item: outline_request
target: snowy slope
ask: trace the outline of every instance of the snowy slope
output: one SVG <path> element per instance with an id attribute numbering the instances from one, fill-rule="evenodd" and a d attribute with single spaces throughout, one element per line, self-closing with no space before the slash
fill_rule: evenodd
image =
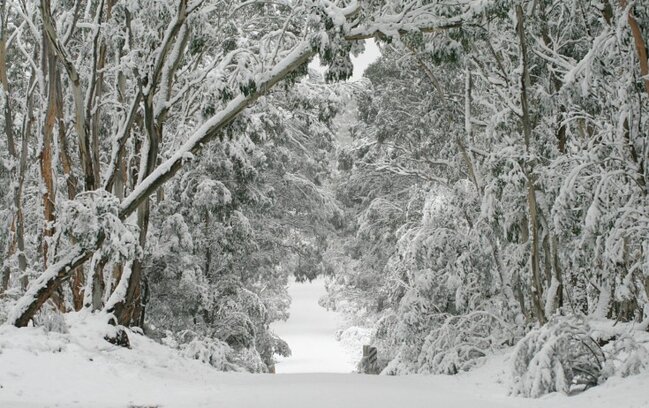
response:
<path id="1" fill-rule="evenodd" d="M 353 374 L 291 374 L 263 375 L 221 373 L 196 361 L 186 360 L 170 349 L 131 332 L 132 351 L 113 346 L 100 339 L 105 326 L 71 314 L 68 318 L 70 333 L 48 333 L 36 328 L 18 329 L 6 326 L 0 327 L 0 408 L 42 407 L 120 407 L 137 406 L 235 408 L 247 407 L 286 408 L 370 407 L 375 408 L 407 407 L 482 408 L 534 407 L 545 408 L 649 408 L 649 374 L 624 379 L 614 379 L 601 386 L 572 397 L 557 394 L 534 400 L 507 397 L 503 382 L 507 356 L 495 356 L 484 366 L 472 372 L 454 376 L 422 376 L 390 377 Z"/>

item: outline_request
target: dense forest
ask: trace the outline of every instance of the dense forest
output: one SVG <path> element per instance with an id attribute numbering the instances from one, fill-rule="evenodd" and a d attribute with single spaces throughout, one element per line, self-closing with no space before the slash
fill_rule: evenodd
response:
<path id="1" fill-rule="evenodd" d="M 274 1 L 166 0 L 0 0 L 0 160 L 0 319 L 8 325 L 66 331 L 66 316 L 102 320 L 114 327 L 105 340 L 126 347 L 137 332 L 223 371 L 272 372 L 276 355 L 290 355 L 289 345 L 270 330 L 270 323 L 288 318 L 287 281 L 328 277 L 326 306 L 345 313 L 351 325 L 370 328 L 383 374 L 456 374 L 476 367 L 490 354 L 512 347 L 510 394 L 529 397 L 597 385 L 613 375 L 626 376 L 649 370 L 649 349 L 635 334 L 649 331 L 649 59 L 649 3 L 637 0 L 280 0 Z M 362 54 L 366 39 L 374 39 L 383 53 L 358 82 L 347 82 L 353 71 L 351 56 Z M 307 68 L 317 56 L 323 71 Z"/>

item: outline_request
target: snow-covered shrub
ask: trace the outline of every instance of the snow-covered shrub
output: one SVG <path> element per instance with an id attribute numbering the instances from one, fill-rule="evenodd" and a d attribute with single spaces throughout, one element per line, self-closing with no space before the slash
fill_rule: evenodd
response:
<path id="1" fill-rule="evenodd" d="M 345 349 L 361 353 L 363 345 L 371 344 L 371 340 L 374 332 L 371 328 L 355 326 L 352 326 L 344 330 L 341 330 L 336 333 L 336 339 L 342 344 Z"/>
<path id="2" fill-rule="evenodd" d="M 218 339 L 202 338 L 196 338 L 185 344 L 181 344 L 179 348 L 181 353 L 184 357 L 197 360 L 210 365 L 221 371 L 242 371 L 242 369 L 230 361 L 233 355 L 233 350 L 224 342 Z"/>
<path id="3" fill-rule="evenodd" d="M 604 365 L 601 375 L 603 380 L 613 376 L 625 377 L 638 374 L 644 371 L 649 371 L 649 349 L 628 335 L 623 336 L 607 345 L 604 350 L 608 357 Z"/>
<path id="4" fill-rule="evenodd" d="M 18 288 L 12 288 L 4 292 L 0 296 L 0 322 L 5 322 L 7 319 L 10 312 L 16 301 L 19 297 L 21 293 Z"/>
<path id="5" fill-rule="evenodd" d="M 398 347 L 397 340 L 393 334 L 395 331 L 395 326 L 399 322 L 395 313 L 387 313 L 379 319 L 375 326 L 371 340 L 367 343 L 377 347 L 377 360 L 378 366 L 383 374 L 395 375 L 399 371 L 394 364 L 389 364 L 397 359 Z M 390 369 L 387 365 L 391 365 Z"/>
<path id="6" fill-rule="evenodd" d="M 587 386 L 597 384 L 605 358 L 604 354 L 598 345 L 590 336 L 590 328 L 586 321 L 580 316 L 556 316 L 545 325 L 532 331 L 517 343 L 512 356 L 510 394 L 519 396 L 536 398 L 551 392 L 569 392 L 573 385 L 583 384 Z"/>
<path id="7" fill-rule="evenodd" d="M 232 359 L 233 363 L 240 367 L 244 370 L 248 372 L 255 373 L 264 373 L 268 372 L 269 368 L 264 362 L 261 357 L 259 353 L 255 348 L 245 348 L 237 350 L 233 353 Z"/>
<path id="8" fill-rule="evenodd" d="M 419 373 L 454 374 L 463 371 L 467 371 L 473 368 L 481 362 L 488 352 L 499 348 L 506 344 L 511 343 L 513 335 L 508 324 L 492 313 L 480 311 L 476 311 L 466 315 L 454 316 L 449 316 L 440 327 L 431 331 L 426 338 L 419 359 Z"/>
<path id="9" fill-rule="evenodd" d="M 276 361 L 274 356 L 278 355 L 285 357 L 290 357 L 292 353 L 288 343 L 270 330 L 261 330 L 256 333 L 255 346 L 262 360 L 266 365 L 268 369 L 272 369 L 275 365 Z"/>
<path id="10" fill-rule="evenodd" d="M 254 347 L 259 326 L 264 324 L 266 317 L 266 310 L 258 295 L 243 287 L 239 279 L 234 276 L 225 276 L 213 286 L 213 291 L 210 295 L 211 306 L 208 310 L 207 320 L 213 329 L 213 336 L 222 340 L 236 350 Z"/>
<path id="11" fill-rule="evenodd" d="M 254 347 L 244 348 L 234 348 L 226 342 L 217 338 L 206 337 L 189 330 L 185 330 L 175 336 L 168 330 L 167 335 L 172 337 L 163 340 L 163 342 L 171 346 L 176 346 L 184 357 L 198 360 L 204 363 L 212 366 L 221 371 L 256 372 L 268 372 L 268 366 L 262 359 L 259 353 Z"/>
<path id="12" fill-rule="evenodd" d="M 372 342 L 377 344 L 378 352 L 389 359 L 382 371 L 383 374 L 392 375 L 404 375 L 418 373 L 418 358 L 424 339 L 430 327 L 438 326 L 441 322 L 432 320 L 430 313 L 426 315 L 418 315 L 415 309 L 406 313 L 390 314 L 381 320 L 376 331 L 376 339 Z"/>
<path id="13" fill-rule="evenodd" d="M 43 307 L 39 313 L 35 316 L 34 321 L 35 326 L 43 327 L 47 332 L 68 333 L 68 328 L 64 318 L 61 312 L 50 306 L 51 307 Z"/>

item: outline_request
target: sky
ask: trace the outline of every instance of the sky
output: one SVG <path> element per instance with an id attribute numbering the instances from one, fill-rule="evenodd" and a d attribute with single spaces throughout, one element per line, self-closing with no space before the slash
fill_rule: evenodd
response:
<path id="1" fill-rule="evenodd" d="M 380 55 L 380 50 L 374 40 L 375 39 L 365 40 L 365 51 L 357 57 L 352 56 L 351 58 L 354 66 L 354 71 L 350 81 L 356 81 L 362 78 L 364 71 L 370 64 L 378 59 Z M 317 70 L 324 73 L 324 67 L 321 67 L 318 56 L 310 63 L 309 67 Z"/>
<path id="2" fill-rule="evenodd" d="M 352 62 L 354 66 L 354 71 L 353 75 L 351 79 L 353 81 L 359 80 L 362 76 L 366 68 L 380 57 L 380 50 L 374 40 L 375 39 L 370 39 L 365 41 L 365 50 L 362 54 L 357 57 L 352 56 Z"/>

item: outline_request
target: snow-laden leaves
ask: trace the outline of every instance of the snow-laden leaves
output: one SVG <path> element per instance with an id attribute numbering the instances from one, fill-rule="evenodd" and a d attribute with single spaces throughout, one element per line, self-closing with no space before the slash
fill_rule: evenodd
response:
<path id="1" fill-rule="evenodd" d="M 568 393 L 573 385 L 597 385 L 605 359 L 604 354 L 597 344 L 590 336 L 590 329 L 584 318 L 577 316 L 559 316 L 552 319 L 547 325 L 533 330 L 520 340 L 516 346 L 512 355 L 510 393 L 516 395 L 535 398 L 551 392 L 558 392 Z"/>
<path id="2" fill-rule="evenodd" d="M 59 245 L 63 244 L 60 240 L 67 240 L 69 245 L 78 245 L 85 250 L 99 250 L 103 257 L 109 258 L 116 262 L 135 259 L 141 252 L 133 227 L 123 223 L 119 218 L 119 200 L 113 195 L 101 189 L 94 191 L 81 193 L 73 200 L 64 201 L 59 215 L 58 225 L 56 229 L 58 233 L 52 240 Z"/>

